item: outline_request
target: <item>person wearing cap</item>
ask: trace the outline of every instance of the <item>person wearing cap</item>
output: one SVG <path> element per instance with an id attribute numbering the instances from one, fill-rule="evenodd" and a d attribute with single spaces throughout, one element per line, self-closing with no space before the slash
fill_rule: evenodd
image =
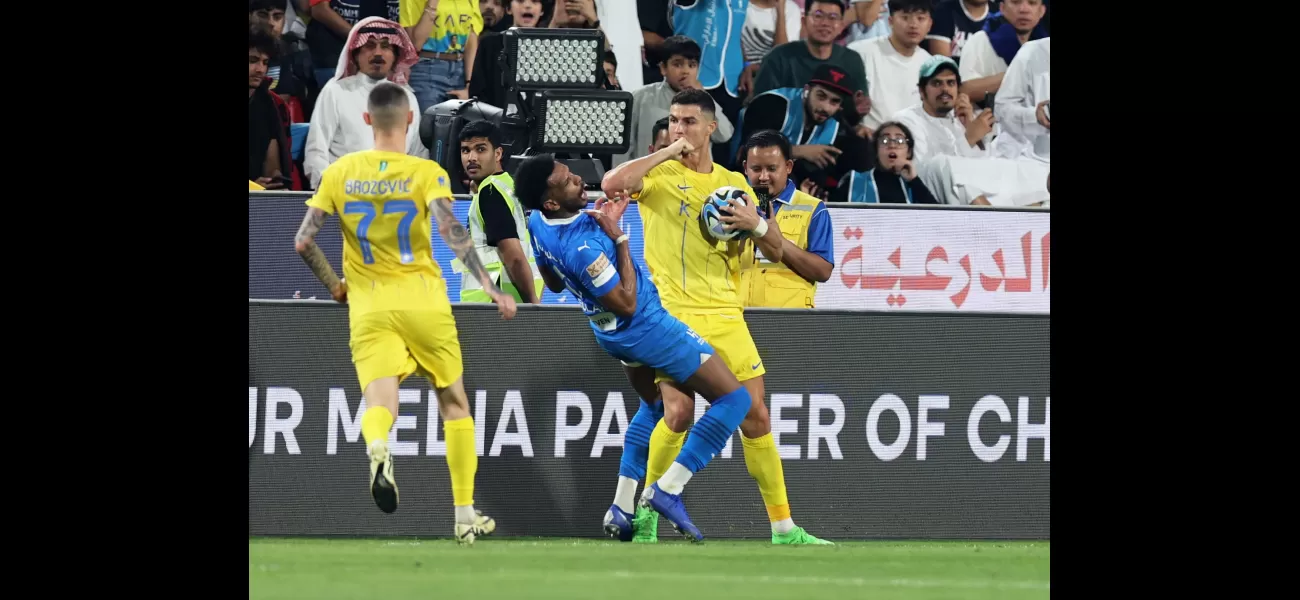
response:
<path id="1" fill-rule="evenodd" d="M 981 158 L 991 156 L 984 138 L 993 130 L 994 112 L 986 110 L 976 115 L 968 97 L 959 92 L 961 82 L 959 67 L 953 59 L 939 55 L 930 58 L 920 67 L 915 88 L 919 101 L 893 115 L 895 120 L 902 121 L 915 132 L 915 146 L 916 161 L 921 162 L 935 154 Z"/>
<path id="2" fill-rule="evenodd" d="M 829 64 L 821 64 L 803 87 L 778 88 L 756 96 L 744 112 L 741 133 L 737 138 L 742 143 L 757 132 L 767 129 L 779 131 L 792 143 L 793 176 L 801 190 L 821 198 L 835 188 L 843 175 L 850 171 L 865 171 L 871 167 L 871 154 L 866 140 L 858 135 L 852 126 L 843 120 L 844 106 L 851 105 L 852 92 L 847 85 L 849 77 L 846 71 Z"/>
<path id="3" fill-rule="evenodd" d="M 855 42 L 847 46 L 860 56 L 864 64 L 871 104 L 870 110 L 863 120 L 864 125 L 874 131 L 894 113 L 920 101 L 914 85 L 921 66 L 930 57 L 930 53 L 920 47 L 931 27 L 931 0 L 889 0 L 891 35 Z"/>
<path id="4" fill-rule="evenodd" d="M 835 43 L 845 24 L 845 3 L 840 0 L 805 0 L 802 28 L 803 39 L 776 46 L 764 57 L 752 87 L 750 101 L 765 92 L 775 89 L 802 86 L 811 78 L 818 67 L 826 63 L 848 73 L 846 87 L 852 91 L 852 101 L 844 109 L 844 122 L 857 126 L 870 107 L 870 99 L 867 95 L 867 83 L 862 61 L 855 53 Z"/>
<path id="5" fill-rule="evenodd" d="M 951 204 L 988 204 L 1008 206 L 1021 206 L 1035 204 L 1046 199 L 1047 165 L 1033 160 L 995 158 L 986 140 L 994 125 L 994 113 L 988 110 L 976 114 L 969 98 L 958 92 L 961 81 L 958 66 L 950 57 L 935 56 L 922 66 L 917 88 L 922 98 L 921 102 L 897 113 L 893 119 L 906 125 L 912 131 L 914 163 L 927 188 L 941 200 Z"/>
<path id="6" fill-rule="evenodd" d="M 406 33 L 397 22 L 377 17 L 372 17 L 359 21 L 352 29 L 336 67 L 336 76 L 325 84 L 318 97 L 305 144 L 303 165 L 314 189 L 318 186 L 325 168 L 346 154 L 373 148 L 374 138 L 372 128 L 364 119 L 370 91 L 382 82 L 391 81 L 406 90 L 411 107 L 417 106 L 418 102 L 408 83 L 411 66 L 418 60 L 418 55 Z M 420 140 L 419 129 L 421 116 L 417 111 L 407 132 L 407 152 L 413 156 L 428 158 L 428 151 Z"/>

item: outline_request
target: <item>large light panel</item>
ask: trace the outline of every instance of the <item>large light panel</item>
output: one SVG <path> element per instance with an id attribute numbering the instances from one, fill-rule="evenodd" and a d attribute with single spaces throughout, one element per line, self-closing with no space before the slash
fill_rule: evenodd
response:
<path id="1" fill-rule="evenodd" d="M 573 29 L 522 29 L 514 28 L 505 32 L 506 48 L 507 86 L 514 85 L 521 91 L 534 91 L 552 89 L 600 89 L 603 82 L 604 36 L 600 30 Z"/>
<path id="2" fill-rule="evenodd" d="M 617 154 L 627 152 L 630 142 L 632 94 L 625 91 L 601 91 L 544 91 L 534 97 L 534 105 L 537 121 L 531 148 L 540 152 L 585 152 L 599 154 Z"/>

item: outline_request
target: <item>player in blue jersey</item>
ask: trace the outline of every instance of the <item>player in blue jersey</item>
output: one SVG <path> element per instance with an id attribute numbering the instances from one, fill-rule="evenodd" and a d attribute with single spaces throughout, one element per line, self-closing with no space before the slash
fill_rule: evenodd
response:
<path id="1" fill-rule="evenodd" d="M 522 205 L 532 210 L 528 225 L 538 266 L 549 289 L 556 293 L 566 288 L 579 299 L 600 347 L 626 364 L 639 364 L 654 368 L 679 384 L 689 385 L 712 404 L 694 427 L 670 469 L 643 493 L 641 501 L 670 521 L 688 540 L 701 541 L 704 536 L 691 521 L 680 498 L 684 485 L 720 451 L 750 409 L 751 397 L 723 361 L 714 358 L 714 350 L 706 341 L 662 307 L 655 285 L 632 260 L 627 240 L 618 223 L 630 200 L 626 197 L 598 202 L 596 210 L 588 210 L 581 178 L 547 153 L 524 160 L 515 176 L 515 192 Z M 636 479 L 632 479 L 633 487 L 622 504 L 617 496 L 604 525 L 608 533 L 631 539 L 632 501 Z M 631 475 L 621 466 L 620 480 Z M 626 466 L 630 459 L 625 453 L 622 463 Z M 646 419 L 639 410 L 637 418 Z"/>

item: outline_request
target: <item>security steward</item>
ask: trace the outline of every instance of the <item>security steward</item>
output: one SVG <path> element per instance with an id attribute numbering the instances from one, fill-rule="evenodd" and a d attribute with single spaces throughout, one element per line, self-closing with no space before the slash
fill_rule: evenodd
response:
<path id="1" fill-rule="evenodd" d="M 743 149 L 743 168 L 749 183 L 759 197 L 759 213 L 768 219 L 769 227 L 777 227 L 785 238 L 782 261 L 770 262 L 754 244 L 746 244 L 742 259 L 741 293 L 745 307 L 815 308 L 816 283 L 829 281 L 834 264 L 833 229 L 830 215 L 823 201 L 798 189 L 790 176 L 794 166 L 790 141 L 776 130 L 765 130 L 756 133 L 748 139 Z"/>
<path id="2" fill-rule="evenodd" d="M 501 168 L 502 152 L 499 130 L 488 121 L 476 121 L 466 125 L 459 134 L 461 161 L 465 173 L 474 183 L 475 191 L 469 213 L 468 228 L 480 261 L 502 291 L 513 295 L 517 302 L 539 304 L 543 281 L 533 256 L 531 243 L 522 206 L 515 196 L 513 178 Z M 474 274 L 467 271 L 459 260 L 453 260 L 453 269 L 462 275 L 461 302 L 492 302 Z"/>

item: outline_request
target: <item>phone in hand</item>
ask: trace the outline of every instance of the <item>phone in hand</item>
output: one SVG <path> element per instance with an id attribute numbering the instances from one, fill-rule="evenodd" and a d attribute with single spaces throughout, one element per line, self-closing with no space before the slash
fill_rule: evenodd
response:
<path id="1" fill-rule="evenodd" d="M 995 107 L 995 100 L 996 92 L 990 91 L 986 93 L 984 99 L 984 104 L 985 108 L 992 109 Z"/>

